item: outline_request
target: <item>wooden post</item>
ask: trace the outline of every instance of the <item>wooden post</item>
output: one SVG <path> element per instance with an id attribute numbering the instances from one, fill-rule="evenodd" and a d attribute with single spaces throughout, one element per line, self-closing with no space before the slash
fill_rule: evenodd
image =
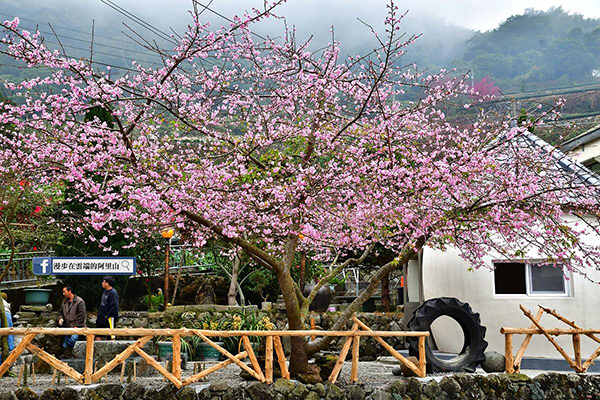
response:
<path id="1" fill-rule="evenodd" d="M 575 364 L 576 362 L 578 368 L 577 372 L 583 372 L 582 368 L 581 347 L 581 338 L 580 334 L 574 334 L 572 337 L 573 347 L 574 345 L 574 350 Z"/>
<path id="2" fill-rule="evenodd" d="M 199 330 L 193 330 L 193 332 L 209 345 L 230 359 L 240 367 L 256 379 L 262 382 L 266 381 L 265 380 L 262 370 L 259 376 L 258 372 L 250 368 L 245 364 L 238 359 L 228 351 L 215 343 L 206 336 Z M 253 352 L 250 345 L 249 355 L 251 351 L 253 355 Z"/>
<path id="3" fill-rule="evenodd" d="M 161 365 L 152 357 L 146 353 L 140 348 L 136 346 L 135 352 L 139 354 L 145 361 L 170 381 L 179 389 L 183 386 L 181 381 L 174 376 L 167 370 Z"/>
<path id="4" fill-rule="evenodd" d="M 71 377 L 78 382 L 83 383 L 83 375 L 79 373 L 75 370 L 65 363 L 36 346 L 30 343 L 25 347 L 30 351 L 36 355 L 42 360 L 49 364 L 50 366 L 55 368 L 62 372 L 67 376 Z"/>
<path id="5" fill-rule="evenodd" d="M 527 334 L 524 339 L 517 353 L 513 362 L 513 372 L 519 372 L 520 370 L 521 362 L 524 355 L 525 351 L 531 340 L 534 334 Z M 537 314 L 536 313 L 535 319 L 538 323 L 540 321 L 544 310 L 540 307 Z M 536 328 L 535 324 L 532 323 L 531 328 Z"/>
<path id="6" fill-rule="evenodd" d="M 94 373 L 91 377 L 92 383 L 98 380 L 109 373 L 113 369 L 130 356 L 137 349 L 142 347 L 152 339 L 152 336 L 146 336 L 139 339 L 134 343 L 127 347 L 124 351 L 119 354 L 113 359 L 102 367 L 101 369 Z"/>
<path id="7" fill-rule="evenodd" d="M 424 377 L 419 367 L 402 355 L 393 348 L 380 337 L 376 336 L 372 337 L 380 344 L 394 357 L 409 368 L 415 374 L 420 377 Z M 363 330 L 373 332 L 370 328 L 357 318 L 353 316 L 353 319 Z"/>
<path id="8" fill-rule="evenodd" d="M 274 343 L 274 347 L 276 352 L 283 379 L 290 379 L 290 375 L 287 366 L 285 355 L 282 344 L 281 345 L 281 340 L 279 336 L 273 336 Z"/>
<path id="9" fill-rule="evenodd" d="M 56 383 L 57 374 L 57 370 L 53 368 L 53 373 L 51 381 L 51 385 L 53 385 L 53 387 Z"/>
<path id="10" fill-rule="evenodd" d="M 84 384 L 88 385 L 92 383 L 93 366 L 94 348 L 95 335 L 91 334 L 86 336 L 86 352 L 85 356 L 84 379 Z"/>
<path id="11" fill-rule="evenodd" d="M 352 347 L 352 355 L 351 380 L 353 382 L 357 382 L 358 380 L 358 372 L 359 352 L 360 340 L 360 336 L 356 336 L 353 338 Z"/>
<path id="12" fill-rule="evenodd" d="M 32 361 L 31 365 L 31 369 L 32 383 L 33 384 L 35 385 L 36 383 L 35 366 L 35 365 Z"/>
<path id="13" fill-rule="evenodd" d="M 163 292 L 164 300 L 164 308 L 166 311 L 169 297 L 169 261 L 170 243 L 170 239 L 169 237 L 166 247 L 165 268 L 164 289 L 164 294 Z"/>
<path id="14" fill-rule="evenodd" d="M 120 383 L 123 383 L 124 375 L 126 367 L 126 361 L 123 361 L 121 364 L 120 381 Z"/>
<path id="15" fill-rule="evenodd" d="M 206 376 L 212 373 L 233 363 L 233 359 L 228 359 L 207 369 L 201 368 L 200 364 L 195 364 L 195 368 L 194 373 L 191 377 L 189 377 L 182 381 L 182 385 L 185 385 L 196 382 L 202 379 Z M 248 356 L 246 351 L 239 353 L 234 357 L 239 360 L 243 359 Z"/>
<path id="16" fill-rule="evenodd" d="M 133 362 L 133 382 L 136 382 L 137 378 L 137 362 L 135 359 Z"/>
<path id="17" fill-rule="evenodd" d="M 19 372 L 17 382 L 17 386 L 21 386 L 22 379 L 23 379 L 25 364 L 23 364 L 20 369 Z"/>
<path id="18" fill-rule="evenodd" d="M 311 330 L 315 330 L 315 319 L 313 316 L 310 321 Z M 311 336 L 311 341 L 315 341 L 316 340 L 316 336 L 314 335 Z"/>
<path id="19" fill-rule="evenodd" d="M 177 379 L 181 380 L 181 335 L 173 335 L 172 342 L 173 351 L 172 366 L 172 373 Z"/>
<path id="20" fill-rule="evenodd" d="M 329 378 L 330 383 L 335 383 L 339 374 L 340 373 L 346 358 L 351 346 L 353 338 L 352 336 L 348 336 L 340 352 L 340 354 L 336 363 Z M 354 323 L 352 331 L 356 331 L 358 328 L 358 324 Z"/>
<path id="21" fill-rule="evenodd" d="M 262 371 L 260 367 L 260 365 L 256 357 L 252 348 L 252 344 L 247 336 L 242 336 L 242 340 L 246 351 L 253 367 L 259 377 L 259 380 L 264 381 L 265 381 L 265 378 Z"/>
<path id="22" fill-rule="evenodd" d="M 512 334 L 505 334 L 505 367 L 506 373 L 511 374 L 515 372 L 514 368 L 513 353 L 512 338 Z"/>
<path id="23" fill-rule="evenodd" d="M 525 307 L 521 305 L 520 307 L 523 312 L 536 326 L 542 333 L 553 345 L 557 350 L 563 357 L 568 362 L 572 369 L 577 370 L 578 368 L 575 363 L 567 354 L 564 350 L 549 334 L 535 319 L 531 313 Z"/>
<path id="24" fill-rule="evenodd" d="M 38 334 L 32 333 L 25 336 L 18 345 L 17 345 L 0 366 L 0 377 L 3 376 L 10 367 L 17 359 L 27 346 L 35 337 Z"/>
<path id="25" fill-rule="evenodd" d="M 266 339 L 265 362 L 265 373 L 266 383 L 270 384 L 273 383 L 273 336 L 267 336 Z"/>
<path id="26" fill-rule="evenodd" d="M 419 336 L 419 341 L 418 345 L 419 353 L 419 368 L 423 376 L 427 375 L 426 374 L 426 337 L 424 336 Z"/>

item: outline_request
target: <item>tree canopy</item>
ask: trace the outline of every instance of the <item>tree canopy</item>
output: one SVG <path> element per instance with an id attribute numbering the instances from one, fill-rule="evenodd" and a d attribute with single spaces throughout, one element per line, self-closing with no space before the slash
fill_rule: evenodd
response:
<path id="1" fill-rule="evenodd" d="M 154 49 L 165 57 L 164 66 L 149 68 L 135 65 L 136 70 L 114 80 L 87 60 L 73 60 L 45 47 L 38 32 L 20 31 L 18 19 L 1 23 L 5 31 L 0 50 L 32 67 L 43 65 L 52 71 L 48 76 L 5 85 L 5 90 L 25 100 L 18 104 L 1 104 L 0 123 L 13 125 L 12 133 L 0 135 L 0 173 L 18 172 L 31 178 L 32 184 L 70 187 L 65 200 L 81 204 L 80 212 L 65 207 L 56 222 L 98 242 L 110 254 L 118 254 L 165 225 L 175 226 L 200 247 L 210 238 L 223 239 L 275 274 L 285 301 L 290 329 L 302 329 L 309 304 L 320 287 L 343 267 L 362 261 L 377 244 L 395 251 L 398 257 L 379 268 L 366 289 L 333 325 L 338 330 L 378 286 L 383 276 L 400 267 L 424 247 L 439 249 L 454 245 L 474 267 L 484 266 L 483 255 L 493 253 L 510 259 L 534 252 L 551 263 L 562 263 L 577 271 L 598 265 L 600 248 L 583 240 L 587 229 L 598 230 L 598 223 L 584 218 L 599 213 L 596 181 L 583 181 L 576 168 L 562 168 L 563 156 L 530 135 L 528 123 L 511 129 L 508 122 L 487 121 L 481 113 L 469 124 L 456 125 L 445 120 L 445 104 L 449 101 L 468 101 L 475 94 L 461 80 L 440 74 L 425 76 L 398 66 L 397 60 L 413 40 L 401 38 L 397 7 L 391 2 L 385 35 L 374 34 L 380 46 L 366 55 L 341 60 L 337 41 L 317 53 L 308 52 L 306 43 L 297 43 L 291 32 L 285 32 L 282 40 L 257 40 L 250 28 L 271 15 L 276 4 L 268 4 L 264 10 L 233 18 L 232 25 L 215 30 L 202 23 L 196 8 L 187 32 L 172 50 Z M 294 256 L 307 249 L 337 265 L 306 298 L 291 277 Z M 294 337 L 293 374 L 305 370 L 308 355 L 328 345 L 330 337 L 309 343 Z M 412 102 L 393 101 L 415 86 L 421 88 L 420 100 Z M 98 118 L 85 118 L 99 106 L 112 116 L 113 126 Z M 110 245 L 109 236 L 118 235 L 130 242 L 121 248 Z M 361 255 L 336 264 L 337 256 L 351 251 Z M 100 239 L 85 229 L 107 232 Z M 542 117 L 550 120 L 554 111 L 547 111 Z"/>

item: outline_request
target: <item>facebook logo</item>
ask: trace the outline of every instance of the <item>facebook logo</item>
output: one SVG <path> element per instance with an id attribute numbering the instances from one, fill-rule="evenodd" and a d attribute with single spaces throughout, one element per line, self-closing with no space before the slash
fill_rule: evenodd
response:
<path id="1" fill-rule="evenodd" d="M 52 259 L 49 257 L 34 257 L 33 262 L 33 273 L 36 275 L 48 275 L 52 274 Z"/>

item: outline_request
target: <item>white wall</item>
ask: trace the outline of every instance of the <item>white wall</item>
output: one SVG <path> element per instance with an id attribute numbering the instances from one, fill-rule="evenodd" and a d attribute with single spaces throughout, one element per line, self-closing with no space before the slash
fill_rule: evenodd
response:
<path id="1" fill-rule="evenodd" d="M 493 350 L 504 354 L 504 335 L 500 334 L 500 327 L 530 327 L 531 323 L 518 307 L 521 303 L 535 315 L 538 309 L 538 304 L 553 309 L 568 319 L 573 320 L 583 328 L 600 329 L 600 285 L 590 282 L 577 273 L 573 275 L 571 297 L 560 297 L 494 296 L 494 275 L 491 270 L 481 269 L 469 272 L 469 264 L 460 257 L 457 250 L 449 248 L 447 252 L 436 251 L 426 248 L 423 254 L 423 281 L 425 299 L 448 296 L 457 298 L 470 304 L 474 311 L 480 313 L 482 324 L 487 327 L 486 339 L 489 344 L 488 350 Z M 524 356 L 563 358 L 546 338 L 535 334 Z M 443 351 L 455 350 L 452 345 L 453 339 L 442 326 L 437 326 L 432 329 L 438 347 Z M 598 347 L 597 343 L 582 335 L 582 357 L 587 357 Z M 568 328 L 567 325 L 546 314 L 541 319 L 542 326 Z M 557 338 L 558 343 L 573 357 L 573 347 L 570 335 Z M 513 344 L 515 354 L 523 339 L 524 335 L 513 335 Z M 588 270 L 590 277 L 595 280 L 600 280 L 600 272 Z"/>
<path id="2" fill-rule="evenodd" d="M 600 156 L 600 138 L 585 144 L 584 146 L 580 146 L 575 148 L 569 152 L 570 157 L 571 157 L 577 161 L 582 162 L 592 158 Z"/>

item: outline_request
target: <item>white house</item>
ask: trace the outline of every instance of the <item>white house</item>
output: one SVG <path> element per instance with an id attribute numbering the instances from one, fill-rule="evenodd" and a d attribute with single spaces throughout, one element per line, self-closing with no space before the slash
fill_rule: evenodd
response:
<path id="1" fill-rule="evenodd" d="M 522 304 L 535 315 L 539 305 L 553 309 L 583 328 L 600 329 L 600 284 L 591 281 L 600 282 L 600 271 L 587 269 L 588 279 L 579 274 L 540 264 L 532 254 L 526 263 L 507 262 L 489 255 L 485 260 L 490 269 L 471 270 L 469 263 L 460 257 L 458 250 L 450 248 L 444 252 L 427 248 L 405 266 L 405 323 L 410 318 L 415 308 L 425 300 L 438 297 L 454 297 L 470 304 L 474 311 L 480 313 L 482 325 L 487 328 L 486 339 L 489 344 L 488 350 L 504 353 L 505 346 L 504 337 L 500 332 L 501 327 L 530 327 L 531 322 L 518 307 Z M 438 350 L 457 354 L 462 348 L 462 329 L 448 317 L 441 317 L 433 323 L 431 331 Z M 568 150 L 579 150 L 579 159 L 595 170 L 600 170 L 600 125 L 568 142 Z M 525 352 L 526 357 L 544 357 L 556 359 L 562 358 L 552 344 L 543 336 L 536 334 Z M 599 183 L 598 178 L 576 162 L 561 160 L 559 164 L 563 168 L 581 170 L 582 179 Z M 592 354 L 598 347 L 598 343 L 582 336 L 582 354 L 584 358 Z M 568 328 L 565 324 L 546 314 L 541 319 L 542 326 Z M 572 336 L 561 336 L 556 341 L 573 357 Z M 514 352 L 518 349 L 525 335 L 514 335 L 513 340 Z M 586 238 L 591 241 L 600 241 L 596 234 Z M 540 140 L 531 135 L 536 142 Z"/>

